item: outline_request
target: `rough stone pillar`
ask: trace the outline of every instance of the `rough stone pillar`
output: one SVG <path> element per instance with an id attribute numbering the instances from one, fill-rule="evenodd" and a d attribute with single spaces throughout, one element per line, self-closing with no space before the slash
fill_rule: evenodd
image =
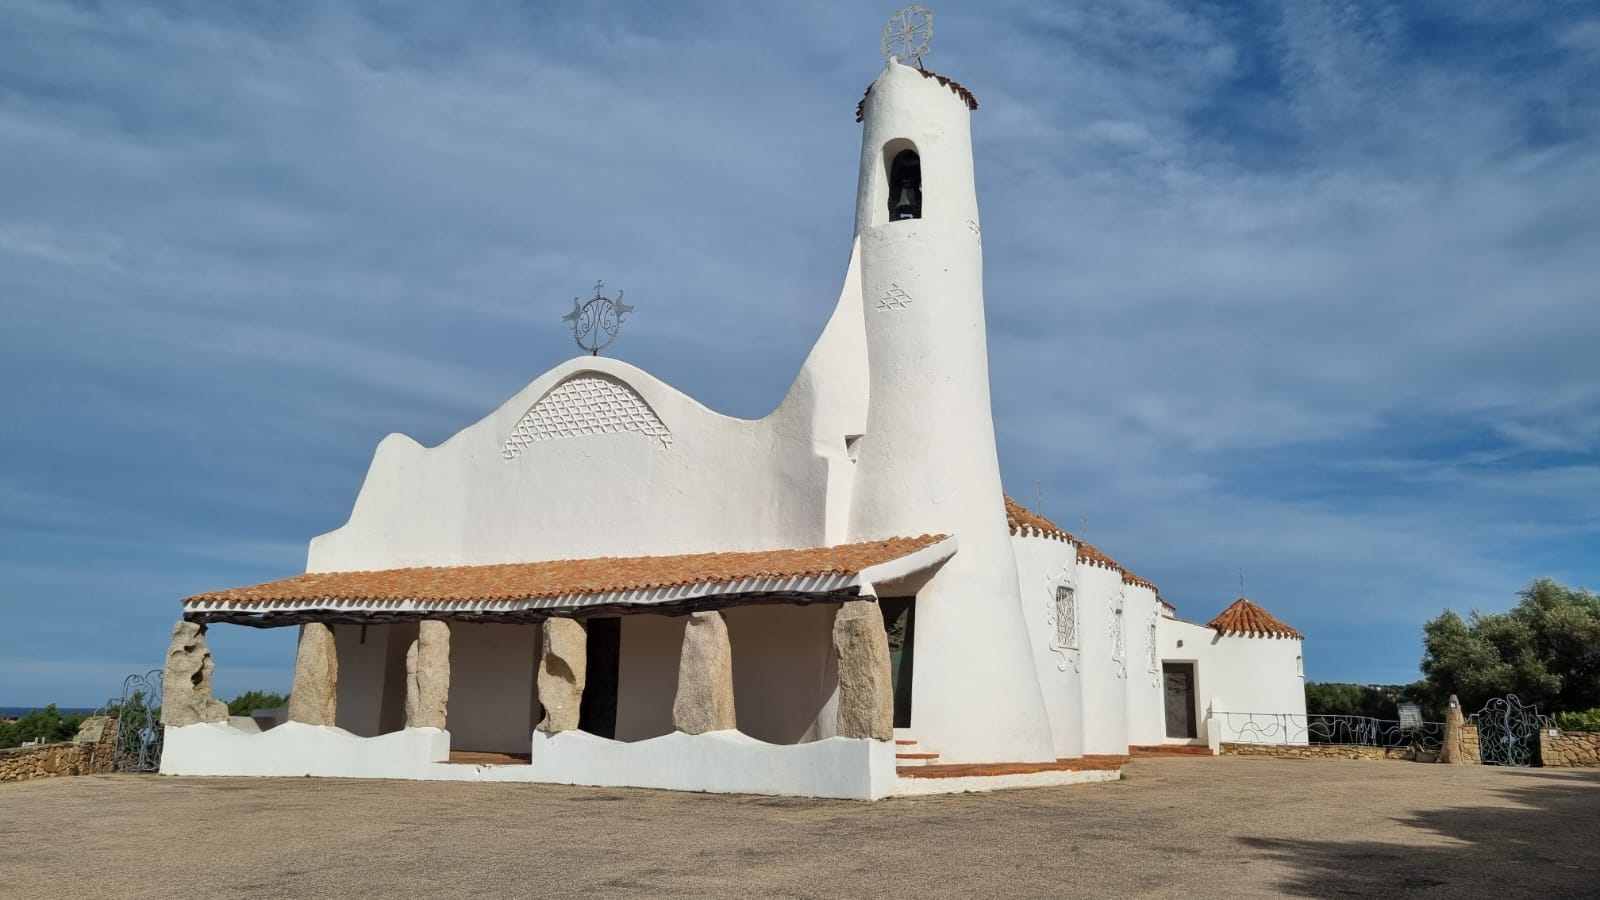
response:
<path id="1" fill-rule="evenodd" d="M 336 724 L 338 667 L 335 640 L 331 627 L 318 621 L 301 625 L 292 687 L 288 705 L 288 720 L 306 724 L 331 726 Z"/>
<path id="2" fill-rule="evenodd" d="M 420 621 L 418 638 L 411 644 L 406 657 L 406 694 L 405 711 L 407 727 L 419 727 L 446 728 L 447 706 L 450 684 L 450 629 L 447 622 L 433 620 Z"/>
<path id="3" fill-rule="evenodd" d="M 690 734 L 736 729 L 736 723 L 730 642 L 725 622 L 719 611 L 693 612 L 687 622 L 681 651 L 678 681 L 673 708 L 673 721 L 675 729 Z"/>
<path id="4" fill-rule="evenodd" d="M 1464 718 L 1457 697 L 1453 694 L 1449 696 L 1446 714 L 1445 732 L 1437 762 L 1449 764 L 1467 764 L 1462 746 Z"/>
<path id="5" fill-rule="evenodd" d="M 544 717 L 537 726 L 538 730 L 548 733 L 575 730 L 579 728 L 581 700 L 586 681 L 587 645 L 586 623 L 575 619 L 549 618 L 542 625 L 542 654 L 537 679 L 538 698 L 544 708 Z"/>
<path id="6" fill-rule="evenodd" d="M 181 726 L 205 722 L 226 722 L 228 717 L 227 705 L 211 696 L 211 679 L 214 665 L 204 638 L 205 626 L 187 621 L 179 621 L 174 627 L 163 674 L 161 720 L 164 725 Z"/>
<path id="7" fill-rule="evenodd" d="M 837 654 L 839 695 L 836 730 L 837 736 L 887 741 L 893 739 L 893 698 L 889 649 L 881 607 L 873 600 L 855 600 L 841 604 L 835 618 L 832 639 Z"/>

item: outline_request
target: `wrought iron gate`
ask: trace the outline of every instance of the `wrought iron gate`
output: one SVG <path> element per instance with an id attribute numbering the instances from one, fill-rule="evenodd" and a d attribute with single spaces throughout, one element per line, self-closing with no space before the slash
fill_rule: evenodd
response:
<path id="1" fill-rule="evenodd" d="M 102 714 L 115 717 L 117 722 L 113 748 L 112 770 L 116 772 L 155 772 L 159 770 L 163 737 L 163 727 L 159 720 L 162 697 L 162 669 L 155 669 L 145 673 L 129 675 L 124 681 L 121 697 L 108 703 Z"/>
<path id="2" fill-rule="evenodd" d="M 1526 767 L 1540 764 L 1538 736 L 1540 729 L 1554 727 L 1550 717 L 1538 714 L 1536 706 L 1524 705 L 1515 694 L 1490 700 L 1485 707 L 1468 720 L 1478 726 L 1479 753 L 1481 764 Z"/>

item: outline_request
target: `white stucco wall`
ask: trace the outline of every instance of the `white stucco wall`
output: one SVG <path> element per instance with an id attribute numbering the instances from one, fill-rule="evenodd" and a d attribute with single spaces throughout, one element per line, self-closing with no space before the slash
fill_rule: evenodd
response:
<path id="1" fill-rule="evenodd" d="M 533 717 L 537 704 L 535 673 L 540 650 L 540 627 L 536 624 L 481 624 L 451 623 L 451 676 L 446 723 L 452 736 L 452 746 L 456 750 L 525 753 L 536 721 Z"/>
<path id="2" fill-rule="evenodd" d="M 311 541 L 307 571 L 361 570 L 424 565 L 463 565 L 538 560 L 820 546 L 846 542 L 854 465 L 846 440 L 865 431 L 868 393 L 858 265 L 853 251 L 834 313 L 783 401 L 763 420 L 745 420 L 719 415 L 632 365 L 607 357 L 578 356 L 544 373 L 486 417 L 431 449 L 397 433 L 380 442 L 347 524 Z M 759 497 L 761 502 L 729 503 L 728 497 Z M 604 478 L 572 477 L 575 472 L 604 472 Z"/>
<path id="3" fill-rule="evenodd" d="M 621 626 L 616 739 L 625 743 L 673 733 L 672 711 L 686 617 L 643 614 L 621 617 Z"/>
<path id="4" fill-rule="evenodd" d="M 1127 722 L 1127 679 L 1133 666 L 1138 664 L 1138 649 L 1143 643 L 1136 625 L 1129 634 L 1127 610 L 1122 615 L 1122 661 L 1118 663 L 1114 650 L 1113 625 L 1116 610 L 1122 609 L 1125 598 L 1121 572 L 1081 562 L 1077 567 L 1082 665 L 1080 676 L 1083 693 L 1084 754 L 1125 754 L 1129 746 Z"/>
<path id="5" fill-rule="evenodd" d="M 1222 637 L 1212 629 L 1194 623 L 1163 617 L 1158 626 L 1160 646 L 1164 661 L 1193 662 L 1196 670 L 1197 730 L 1200 740 L 1211 740 L 1206 715 L 1211 712 L 1285 714 L 1303 717 L 1305 712 L 1304 681 L 1299 664 L 1304 642 L 1295 639 L 1273 638 Z M 1221 735 L 1216 739 L 1250 741 L 1249 734 Z"/>
<path id="6" fill-rule="evenodd" d="M 1014 536 L 1013 541 L 1023 610 L 1029 633 L 1031 651 L 1050 724 L 1055 755 L 1059 758 L 1076 758 L 1083 754 L 1082 688 L 1078 674 L 1082 664 L 1082 651 L 1057 644 L 1056 611 L 1056 588 L 1064 584 L 1076 587 L 1076 547 L 1068 542 L 1035 536 Z"/>
<path id="7" fill-rule="evenodd" d="M 1157 745 L 1165 742 L 1165 689 L 1160 656 L 1160 607 L 1154 591 L 1145 586 L 1124 584 L 1125 617 L 1129 628 L 1128 638 L 1127 719 L 1129 745 Z M 1153 645 L 1151 629 L 1153 622 L 1156 626 Z M 1157 654 L 1153 659 L 1152 650 Z"/>
<path id="8" fill-rule="evenodd" d="M 1054 748 L 1019 598 L 1017 572 L 1003 505 L 991 409 L 983 296 L 982 259 L 968 108 L 953 91 L 914 69 L 891 62 L 865 97 L 856 225 L 870 386 L 867 429 L 861 441 L 850 519 L 851 539 L 866 540 L 906 534 L 943 533 L 957 536 L 961 549 L 917 594 L 911 733 L 948 762 L 1054 759 Z M 913 144 L 920 156 L 923 200 L 921 219 L 888 222 L 888 158 Z"/>
<path id="9" fill-rule="evenodd" d="M 416 635 L 417 625 L 377 625 L 365 626 L 345 624 L 332 626 L 339 669 L 338 673 L 336 725 L 354 734 L 368 737 L 403 728 L 404 672 L 404 649 L 400 650 L 397 662 L 391 643 L 402 642 L 406 647 Z M 400 704 L 398 721 L 393 715 L 396 700 Z"/>
<path id="10" fill-rule="evenodd" d="M 832 603 L 806 606 L 753 606 L 725 610 L 733 661 L 736 715 L 739 732 L 772 744 L 791 744 L 831 737 L 836 733 L 836 707 L 828 702 L 837 691 L 837 661 L 832 642 L 833 619 L 838 607 Z"/>

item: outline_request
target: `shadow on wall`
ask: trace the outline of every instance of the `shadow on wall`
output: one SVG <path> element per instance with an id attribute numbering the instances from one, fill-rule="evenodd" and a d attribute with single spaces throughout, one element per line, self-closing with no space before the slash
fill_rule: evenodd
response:
<path id="1" fill-rule="evenodd" d="M 1305 897 L 1450 897 L 1483 896 L 1593 897 L 1600 877 L 1600 850 L 1595 838 L 1600 798 L 1600 772 L 1560 773 L 1518 770 L 1504 772 L 1509 785 L 1498 793 L 1509 805 L 1457 807 L 1428 811 L 1398 821 L 1451 841 L 1445 846 L 1370 841 L 1352 842 L 1242 838 L 1241 843 L 1298 872 L 1275 887 L 1286 895 Z"/>

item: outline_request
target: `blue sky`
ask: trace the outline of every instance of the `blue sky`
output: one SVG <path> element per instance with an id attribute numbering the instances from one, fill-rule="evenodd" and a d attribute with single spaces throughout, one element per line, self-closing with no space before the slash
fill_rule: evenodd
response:
<path id="1" fill-rule="evenodd" d="M 301 572 L 308 538 L 344 522 L 376 443 L 392 430 L 435 445 L 574 352 L 559 318 L 599 277 L 639 306 L 613 352 L 729 415 L 761 416 L 779 400 L 831 310 L 848 252 L 859 136 L 853 106 L 881 65 L 877 33 L 892 4 L 520 3 L 239 5 L 0 1 L 0 548 L 0 703 L 98 704 L 131 672 L 159 665 L 182 596 Z M 1317 680 L 1407 681 L 1416 677 L 1420 623 L 1445 607 L 1503 609 L 1537 576 L 1596 586 L 1600 555 L 1600 9 L 1583 2 L 1216 3 L 939 3 L 930 67 L 973 88 L 997 430 L 1007 488 L 1157 584 L 1185 617 L 1204 621 L 1237 595 L 1241 567 L 1251 597 L 1308 634 L 1306 672 Z M 293 633 L 212 629 L 219 695 L 288 687 Z"/>

